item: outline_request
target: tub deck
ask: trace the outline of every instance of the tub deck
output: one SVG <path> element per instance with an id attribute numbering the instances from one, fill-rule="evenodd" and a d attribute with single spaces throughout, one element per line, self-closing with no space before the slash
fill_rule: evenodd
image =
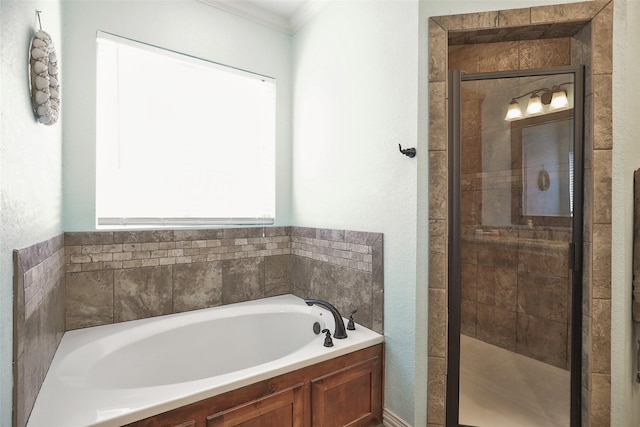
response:
<path id="1" fill-rule="evenodd" d="M 383 341 L 382 335 L 358 325 L 356 331 L 348 331 L 348 339 L 334 340 L 334 348 L 323 347 L 324 335 L 313 335 L 312 324 L 316 321 L 334 331 L 334 322 L 329 312 L 318 306 L 308 307 L 302 299 L 289 294 L 254 301 L 67 332 L 60 343 L 35 404 L 27 425 L 31 427 L 119 426 L 136 421 L 284 374 L 370 347 Z M 232 327 L 243 317 L 254 316 L 256 325 L 242 337 Z M 219 367 L 226 363 L 235 363 L 230 372 Z M 288 347 L 285 355 L 277 353 L 283 347 Z M 270 315 L 277 313 L 284 324 Z M 308 329 L 299 326 L 308 322 Z M 204 336 L 216 335 L 207 341 Z M 256 313 L 265 316 L 256 319 Z M 300 316 L 309 316 L 304 322 Z"/>

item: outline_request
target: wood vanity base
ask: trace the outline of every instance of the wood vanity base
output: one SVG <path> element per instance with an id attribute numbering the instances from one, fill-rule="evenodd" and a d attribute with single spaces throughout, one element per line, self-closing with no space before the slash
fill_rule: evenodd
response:
<path id="1" fill-rule="evenodd" d="M 244 387 L 129 424 L 136 427 L 230 427 L 234 426 L 253 427 L 352 427 L 379 426 L 382 422 L 382 384 L 383 344 L 379 344 L 361 350 Z"/>

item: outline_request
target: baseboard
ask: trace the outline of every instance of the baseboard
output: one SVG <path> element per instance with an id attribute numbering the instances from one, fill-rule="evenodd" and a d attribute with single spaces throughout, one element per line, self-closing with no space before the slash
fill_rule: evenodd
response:
<path id="1" fill-rule="evenodd" d="M 383 426 L 388 427 L 411 427 L 411 425 L 406 422 L 399 417 L 395 414 L 386 408 L 383 408 Z"/>

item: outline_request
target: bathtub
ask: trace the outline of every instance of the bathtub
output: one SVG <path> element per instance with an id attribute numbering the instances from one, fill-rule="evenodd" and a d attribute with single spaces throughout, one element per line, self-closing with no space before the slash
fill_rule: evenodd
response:
<path id="1" fill-rule="evenodd" d="M 358 324 L 355 331 L 348 331 L 348 338 L 334 341 L 334 347 L 324 347 L 324 334 L 316 335 L 312 326 L 317 321 L 322 329 L 334 330 L 334 320 L 330 312 L 318 306 L 307 306 L 302 299 L 290 294 L 253 301 L 72 331 L 65 333 L 47 374 L 27 424 L 31 427 L 119 426 L 192 403 L 279 375 L 374 345 L 383 341 L 383 336 Z"/>

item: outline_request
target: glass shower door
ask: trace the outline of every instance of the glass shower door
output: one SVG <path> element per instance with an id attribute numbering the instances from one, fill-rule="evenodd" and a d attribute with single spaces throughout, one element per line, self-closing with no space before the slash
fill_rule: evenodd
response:
<path id="1" fill-rule="evenodd" d="M 571 72 L 521 76 L 462 76 L 459 88 L 458 146 L 453 148 L 452 223 L 449 279 L 450 295 L 458 298 L 458 367 L 458 425 L 485 427 L 515 426 L 532 427 L 566 427 L 572 424 L 572 369 L 574 385 L 579 371 L 580 344 L 577 348 L 578 362 L 570 349 L 578 342 L 572 334 L 576 317 L 573 307 L 577 297 L 571 289 L 579 289 L 580 274 L 576 271 L 575 248 L 581 236 L 575 221 L 583 222 L 575 206 L 581 206 L 581 196 L 576 197 L 576 189 L 581 188 L 581 130 L 581 119 L 576 122 L 576 89 L 582 82 Z"/>

